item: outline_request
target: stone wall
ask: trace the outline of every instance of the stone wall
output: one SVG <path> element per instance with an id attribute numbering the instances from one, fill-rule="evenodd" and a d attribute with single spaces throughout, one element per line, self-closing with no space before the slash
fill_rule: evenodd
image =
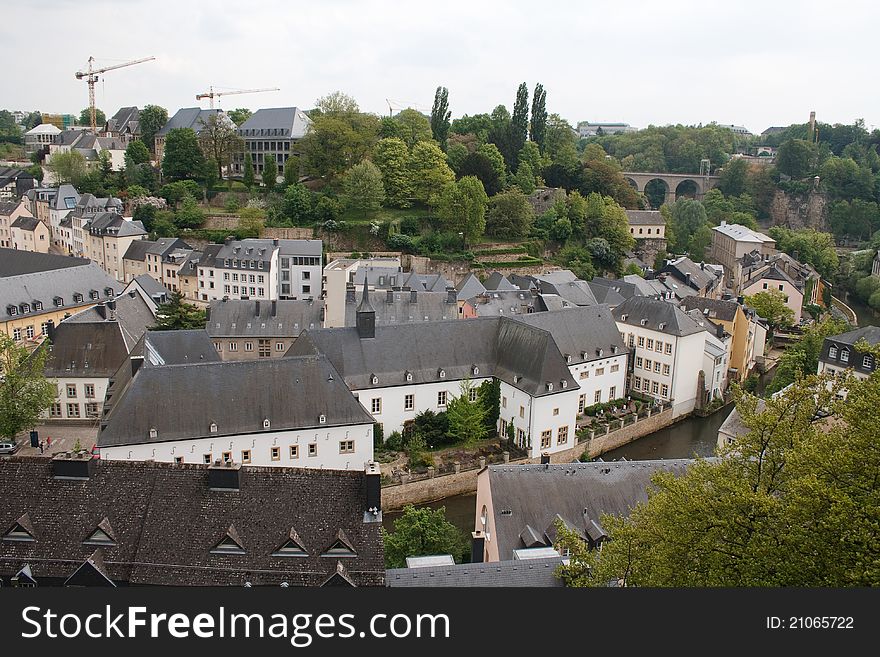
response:
<path id="1" fill-rule="evenodd" d="M 653 267 L 656 258 L 658 253 L 667 249 L 667 239 L 636 239 L 635 253 L 638 257 L 649 266 Z"/>
<path id="2" fill-rule="evenodd" d="M 236 215 L 207 215 L 203 224 L 203 228 L 211 230 L 233 230 L 239 227 L 238 226 L 241 218 Z"/>
<path id="3" fill-rule="evenodd" d="M 805 195 L 787 194 L 779 189 L 775 194 L 769 210 L 773 225 L 784 226 L 791 229 L 813 228 L 824 232 L 828 231 L 828 198 L 823 192 L 811 191 Z"/>
<path id="4" fill-rule="evenodd" d="M 314 238 L 312 228 L 292 227 L 267 227 L 263 229 L 261 237 L 268 239 L 294 239 L 309 240 Z"/>

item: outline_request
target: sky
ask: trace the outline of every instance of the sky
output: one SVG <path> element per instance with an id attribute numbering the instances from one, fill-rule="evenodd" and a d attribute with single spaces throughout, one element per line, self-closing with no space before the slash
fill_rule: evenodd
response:
<path id="1" fill-rule="evenodd" d="M 195 101 L 195 95 L 213 88 L 242 89 L 278 87 L 281 91 L 222 97 L 217 105 L 226 109 L 297 106 L 309 110 L 320 97 L 338 89 L 356 98 L 362 110 L 384 115 L 409 106 L 429 113 L 437 86 L 447 86 L 453 117 L 490 111 L 499 104 L 512 108 L 518 84 L 526 82 L 531 92 L 539 81 L 547 91 L 547 110 L 571 121 L 622 121 L 635 126 L 710 123 L 743 125 L 756 134 L 770 126 L 806 122 L 813 109 L 821 122 L 848 123 L 863 117 L 868 128 L 880 127 L 880 87 L 877 83 L 879 4 L 874 1 L 706 0 L 507 1 L 339 0 L 282 1 L 42 0 L 38 4 L 19 2 L 3 7 L 0 39 L 9 62 L 0 91 L 0 108 L 75 114 L 88 105 L 87 84 L 73 75 L 94 55 L 98 67 L 151 56 L 156 60 L 108 72 L 96 86 L 97 106 L 110 115 L 121 106 L 159 104 L 173 113 L 180 107 L 208 106 L 208 100 Z"/>

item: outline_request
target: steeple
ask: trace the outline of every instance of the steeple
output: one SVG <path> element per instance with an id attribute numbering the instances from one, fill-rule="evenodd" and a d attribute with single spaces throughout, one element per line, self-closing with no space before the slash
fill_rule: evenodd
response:
<path id="1" fill-rule="evenodd" d="M 375 337 L 375 311 L 370 303 L 368 293 L 368 284 L 366 274 L 365 275 L 364 286 L 362 300 L 356 311 L 356 325 L 358 334 L 361 339 Z"/>

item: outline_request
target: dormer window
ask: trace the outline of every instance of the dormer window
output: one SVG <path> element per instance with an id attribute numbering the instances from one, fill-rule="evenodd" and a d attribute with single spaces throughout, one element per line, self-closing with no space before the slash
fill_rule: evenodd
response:
<path id="1" fill-rule="evenodd" d="M 862 366 L 866 369 L 873 369 L 874 365 L 874 360 L 872 356 L 868 355 L 863 357 L 863 361 Z"/>
<path id="2" fill-rule="evenodd" d="M 73 299 L 74 303 L 82 303 L 83 301 L 83 295 L 79 293 L 74 293 L 73 295 Z"/>
<path id="3" fill-rule="evenodd" d="M 647 325 L 648 320 L 646 319 L 648 318 L 644 318 L 640 320 L 640 324 L 643 326 Z"/>
<path id="4" fill-rule="evenodd" d="M 320 415 L 319 416 L 319 424 L 326 424 L 326 415 L 322 414 Z"/>
<path id="5" fill-rule="evenodd" d="M 100 296 L 98 291 L 96 290 L 91 290 L 89 294 L 91 300 L 97 300 Z"/>
<path id="6" fill-rule="evenodd" d="M 587 358 L 587 353 L 586 351 L 582 351 L 580 355 L 581 355 L 581 360 L 586 360 Z"/>
<path id="7" fill-rule="evenodd" d="M 16 316 L 18 313 L 18 308 L 14 305 L 8 305 L 7 308 L 7 314 L 11 316 Z"/>
<path id="8" fill-rule="evenodd" d="M 829 358 L 834 359 L 836 359 L 838 355 L 838 350 L 836 346 L 835 345 L 831 345 L 829 349 Z"/>
<path id="9" fill-rule="evenodd" d="M 274 551 L 270 556 L 277 557 L 306 557 L 308 554 L 301 539 L 293 528 L 291 527 L 287 540 Z"/>
<path id="10" fill-rule="evenodd" d="M 475 376 L 479 375 L 479 367 L 474 365 L 472 368 L 472 374 Z"/>
<path id="11" fill-rule="evenodd" d="M 150 428 L 149 433 L 149 438 L 152 439 L 156 439 L 158 435 L 158 431 L 154 428 Z"/>
<path id="12" fill-rule="evenodd" d="M 108 518 L 105 517 L 99 524 L 97 528 L 83 541 L 83 545 L 108 546 L 116 546 L 116 541 L 115 534 L 109 522 Z"/>
<path id="13" fill-rule="evenodd" d="M 2 541 L 19 542 L 32 542 L 36 541 L 34 529 L 29 519 L 29 515 L 25 512 L 2 537 Z"/>
<path id="14" fill-rule="evenodd" d="M 245 554 L 243 543 L 233 525 L 230 526 L 225 535 L 210 551 L 213 554 L 236 554 L 238 555 Z"/>
<path id="15" fill-rule="evenodd" d="M 375 374 L 371 374 L 370 380 L 372 385 L 377 385 L 378 383 L 378 378 Z"/>
<path id="16" fill-rule="evenodd" d="M 31 310 L 31 305 L 27 303 L 22 303 L 19 307 L 21 314 L 28 314 Z"/>
<path id="17" fill-rule="evenodd" d="M 33 307 L 35 311 L 40 311 L 43 309 L 43 305 L 41 301 L 35 300 L 33 303 Z"/>
<path id="18" fill-rule="evenodd" d="M 269 429 L 270 427 L 270 420 L 267 418 L 266 417 L 263 421 L 263 428 L 265 429 Z"/>
<path id="19" fill-rule="evenodd" d="M 552 392 L 554 387 L 552 382 L 546 382 L 546 386 L 547 390 Z"/>
<path id="20" fill-rule="evenodd" d="M 572 356 L 569 354 L 565 354 L 565 357 L 566 363 L 570 364 L 572 361 Z"/>
<path id="21" fill-rule="evenodd" d="M 561 382 L 561 386 L 563 389 L 567 388 L 567 380 L 564 380 L 564 378 Z"/>
<path id="22" fill-rule="evenodd" d="M 57 296 L 53 298 L 53 304 L 57 307 L 59 307 L 63 305 L 63 298 L 59 296 Z"/>
<path id="23" fill-rule="evenodd" d="M 622 314 L 621 317 L 621 321 L 625 322 L 627 320 L 628 316 L 628 314 Z"/>
<path id="24" fill-rule="evenodd" d="M 840 360 L 845 363 L 849 362 L 849 350 L 845 348 L 841 350 L 840 355 Z"/>
<path id="25" fill-rule="evenodd" d="M 334 540 L 326 550 L 322 553 L 321 557 L 356 557 L 357 553 L 354 549 L 353 545 L 341 529 L 338 531 Z"/>
<path id="26" fill-rule="evenodd" d="M 407 382 L 411 382 L 413 378 L 413 376 L 412 372 L 408 371 L 406 371 L 405 374 L 405 378 Z"/>
<path id="27" fill-rule="evenodd" d="M 113 298 L 115 296 L 115 292 L 112 287 L 108 287 L 104 289 L 105 296 L 109 298 Z"/>
<path id="28" fill-rule="evenodd" d="M 209 425 L 209 429 L 210 433 L 216 433 L 218 429 L 217 424 L 213 422 Z"/>
<path id="29" fill-rule="evenodd" d="M 659 325 L 659 330 L 663 330 L 665 328 L 666 324 L 666 323 L 661 322 Z"/>
<path id="30" fill-rule="evenodd" d="M 438 372 L 438 375 L 440 379 L 444 379 L 446 375 L 445 370 L 441 368 Z"/>

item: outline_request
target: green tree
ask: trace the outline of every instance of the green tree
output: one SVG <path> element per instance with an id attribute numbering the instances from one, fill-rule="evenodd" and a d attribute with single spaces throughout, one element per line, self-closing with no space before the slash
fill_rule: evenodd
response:
<path id="1" fill-rule="evenodd" d="M 403 140 L 395 138 L 380 139 L 376 145 L 373 155 L 373 161 L 382 174 L 382 181 L 388 204 L 394 207 L 405 208 L 410 206 L 412 193 L 412 183 L 408 166 L 409 158 L 409 150 Z"/>
<path id="2" fill-rule="evenodd" d="M 519 163 L 528 163 L 535 176 L 539 176 L 543 170 L 548 165 L 548 161 L 541 154 L 538 144 L 534 141 L 530 141 L 525 143 L 518 156 Z"/>
<path id="3" fill-rule="evenodd" d="M 54 154 L 46 167 L 54 175 L 57 182 L 61 184 L 67 183 L 79 188 L 81 183 L 88 173 L 86 161 L 83 155 L 77 151 L 72 151 L 58 153 Z"/>
<path id="4" fill-rule="evenodd" d="M 274 156 L 267 154 L 264 159 L 263 169 L 261 173 L 261 177 L 263 185 L 267 190 L 273 190 L 277 183 L 278 171 L 277 163 Z"/>
<path id="5" fill-rule="evenodd" d="M 770 289 L 745 297 L 745 303 L 756 311 L 758 315 L 765 319 L 773 330 L 790 326 L 794 323 L 794 311 L 786 305 L 787 297 L 782 291 Z"/>
<path id="6" fill-rule="evenodd" d="M 455 142 L 447 145 L 446 154 L 447 158 L 447 162 L 452 170 L 457 174 L 458 174 L 463 163 L 469 154 L 468 148 L 463 143 Z"/>
<path id="7" fill-rule="evenodd" d="M 508 143 L 509 155 L 505 158 L 509 171 L 515 171 L 518 166 L 518 155 L 527 140 L 529 127 L 529 118 L 528 89 L 524 81 L 518 88 L 510 123 L 510 135 Z"/>
<path id="8" fill-rule="evenodd" d="M 22 126 L 25 130 L 29 130 L 43 123 L 42 114 L 38 111 L 33 111 L 26 115 L 22 122 Z"/>
<path id="9" fill-rule="evenodd" d="M 204 213 L 199 207 L 195 198 L 190 195 L 186 195 L 183 199 L 180 207 L 175 216 L 175 225 L 183 229 L 192 229 L 199 228 L 204 222 Z"/>
<path id="10" fill-rule="evenodd" d="M 90 109 L 86 108 L 81 111 L 77 123 L 82 126 L 91 126 Z M 100 109 L 96 107 L 96 126 L 100 129 L 106 122 L 106 117 L 104 112 Z"/>
<path id="11" fill-rule="evenodd" d="M 200 132 L 198 136 L 199 143 L 206 157 L 213 160 L 216 164 L 216 171 L 218 179 L 222 180 L 223 169 L 230 167 L 232 156 L 244 150 L 244 141 L 236 132 L 235 126 L 224 116 L 220 114 L 212 114 L 203 120 Z"/>
<path id="12" fill-rule="evenodd" d="M 350 168 L 342 182 L 347 204 L 350 208 L 362 211 L 365 217 L 368 212 L 378 210 L 385 198 L 385 193 L 382 180 L 382 174 L 378 167 L 368 159 Z"/>
<path id="13" fill-rule="evenodd" d="M 809 175 L 814 169 L 817 157 L 817 149 L 815 145 L 807 141 L 799 139 L 792 139 L 784 143 L 779 147 L 775 163 L 777 169 L 782 173 L 794 179 L 801 179 Z"/>
<path id="14" fill-rule="evenodd" d="M 506 186 L 507 170 L 505 164 L 504 157 L 495 144 L 488 143 L 480 145 L 477 149 L 476 153 L 488 159 L 491 164 L 493 169 L 497 176 L 499 186 L 502 188 Z"/>
<path id="15" fill-rule="evenodd" d="M 498 171 L 495 168 L 491 159 L 482 153 L 478 152 L 467 154 L 459 168 L 457 173 L 459 177 L 470 176 L 478 178 L 482 183 L 487 194 L 491 196 L 497 193 L 501 189 L 502 185 L 499 179 Z M 487 145 L 497 150 L 494 144 Z"/>
<path id="16" fill-rule="evenodd" d="M 486 221 L 488 233 L 500 239 L 516 240 L 525 238 L 529 233 L 534 217 L 534 210 L 526 195 L 517 187 L 513 187 L 492 197 Z M 521 166 L 528 166 L 524 162 Z"/>
<path id="17" fill-rule="evenodd" d="M 690 199 L 679 198 L 669 209 L 669 222 L 672 228 L 672 237 L 667 232 L 667 239 L 671 253 L 688 253 L 691 249 L 691 241 L 693 237 L 701 227 L 708 226 L 708 216 L 704 207 L 700 202 Z"/>
<path id="18" fill-rule="evenodd" d="M 399 112 L 394 118 L 400 127 L 400 137 L 410 148 L 420 141 L 432 140 L 432 128 L 430 120 L 420 112 L 414 109 L 408 108 Z"/>
<path id="19" fill-rule="evenodd" d="M 451 183 L 441 192 L 437 209 L 437 214 L 445 229 L 454 232 L 461 233 L 464 248 L 479 239 L 485 231 L 486 223 L 485 215 L 488 203 L 488 198 L 481 182 L 475 177 L 467 176 L 454 183 Z"/>
<path id="20" fill-rule="evenodd" d="M 298 182 L 300 175 L 300 162 L 298 156 L 290 155 L 284 163 L 283 182 L 284 187 L 287 187 Z"/>
<path id="21" fill-rule="evenodd" d="M 584 235 L 586 239 L 600 238 L 605 240 L 610 248 L 617 263 L 612 269 L 617 269 L 625 253 L 634 247 L 635 242 L 630 232 L 626 211 L 610 197 L 606 197 L 593 193 L 586 197 L 586 208 Z"/>
<path id="22" fill-rule="evenodd" d="M 850 202 L 844 201 L 837 201 L 832 206 L 830 215 L 829 224 L 835 236 L 848 236 L 867 241 L 880 227 L 880 208 L 877 203 L 860 199 L 854 199 Z"/>
<path id="23" fill-rule="evenodd" d="M 430 118 L 430 123 L 433 139 L 438 142 L 443 150 L 446 150 L 448 134 L 449 133 L 451 112 L 449 109 L 448 96 L 448 88 L 440 86 L 435 90 L 435 96 Z"/>
<path id="24" fill-rule="evenodd" d="M 22 131 L 20 127 L 15 121 L 13 114 L 9 110 L 0 110 L 0 143 L 20 144 L 22 141 Z"/>
<path id="25" fill-rule="evenodd" d="M 317 99 L 316 106 L 320 113 L 326 115 L 337 115 L 354 114 L 359 112 L 359 107 L 357 101 L 351 96 L 350 96 L 338 90 Z"/>
<path id="26" fill-rule="evenodd" d="M 194 130 L 187 128 L 174 128 L 167 133 L 162 164 L 162 172 L 164 177 L 170 180 L 198 180 L 204 176 L 205 157 L 199 145 L 198 138 Z"/>
<path id="27" fill-rule="evenodd" d="M 477 388 L 470 379 L 466 378 L 461 382 L 458 396 L 454 397 L 449 401 L 446 412 L 449 422 L 449 433 L 451 437 L 467 446 L 472 445 L 481 440 L 487 435 L 485 420 L 487 410 L 479 396 Z"/>
<path id="28" fill-rule="evenodd" d="M 728 161 L 723 168 L 720 175 L 720 179 L 718 183 L 718 189 L 726 196 L 739 196 L 745 192 L 748 172 L 748 166 L 745 160 L 741 158 L 736 158 Z"/>
<path id="29" fill-rule="evenodd" d="M 151 330 L 179 330 L 204 329 L 206 321 L 206 311 L 186 302 L 182 292 L 174 291 L 169 301 L 157 307 L 157 322 Z"/>
<path id="30" fill-rule="evenodd" d="M 530 140 L 538 145 L 539 148 L 543 148 L 546 131 L 547 116 L 546 105 L 546 92 L 541 84 L 537 83 L 533 93 L 531 115 L 531 119 L 529 127 L 529 132 Z"/>
<path id="31" fill-rule="evenodd" d="M 828 317 L 819 322 L 812 324 L 805 329 L 803 335 L 795 342 L 787 346 L 779 359 L 773 379 L 766 389 L 766 394 L 771 394 L 783 389 L 797 380 L 815 373 L 818 368 L 819 357 L 825 337 L 843 333 L 851 329 L 845 321 Z"/>
<path id="32" fill-rule="evenodd" d="M 248 120 L 253 115 L 252 111 L 246 108 L 237 108 L 228 112 L 227 114 L 230 119 L 236 126 L 240 126 Z"/>
<path id="33" fill-rule="evenodd" d="M 144 142 L 139 139 L 135 139 L 127 146 L 125 154 L 126 168 L 129 164 L 136 165 L 149 163 L 150 159 L 150 153 Z"/>
<path id="34" fill-rule="evenodd" d="M 691 260 L 698 263 L 703 261 L 706 257 L 706 251 L 711 244 L 713 232 L 708 225 L 701 225 L 691 237 L 689 245 L 688 254 Z"/>
<path id="35" fill-rule="evenodd" d="M 353 113 L 340 113 L 334 112 L 315 116 L 307 133 L 300 142 L 304 169 L 310 174 L 333 181 L 354 165 L 368 156 L 377 140 L 380 122 L 378 118 L 372 115 Z M 330 103 L 331 108 L 337 103 Z"/>
<path id="36" fill-rule="evenodd" d="M 139 111 L 139 126 L 141 133 L 141 139 L 151 152 L 155 152 L 155 136 L 165 125 L 168 121 L 168 113 L 166 109 L 160 106 L 149 104 Z"/>
<path id="37" fill-rule="evenodd" d="M 244 160 L 243 183 L 247 189 L 252 189 L 255 183 L 255 174 L 254 170 L 253 159 L 250 153 L 246 151 Z"/>
<path id="38" fill-rule="evenodd" d="M 429 203 L 432 196 L 439 194 L 448 184 L 454 181 L 455 175 L 449 167 L 446 161 L 445 155 L 437 144 L 432 141 L 419 142 L 413 147 L 409 160 L 410 179 L 413 186 L 413 197 L 420 202 Z"/>
<path id="39" fill-rule="evenodd" d="M 466 114 L 452 121 L 450 125 L 451 134 L 464 135 L 473 134 L 482 144 L 489 140 L 490 134 L 494 129 L 494 121 L 492 116 L 484 113 L 471 116 Z M 509 121 L 509 114 L 507 118 Z"/>
<path id="40" fill-rule="evenodd" d="M 778 249 L 794 257 L 801 262 L 810 264 L 827 280 L 834 279 L 839 269 L 839 260 L 836 250 L 834 240 L 831 234 L 809 229 L 792 230 L 779 226 L 769 229 L 769 234 L 776 242 Z"/>
<path id="41" fill-rule="evenodd" d="M 0 411 L 0 437 L 12 442 L 20 431 L 33 428 L 39 420 L 40 414 L 47 409 L 55 399 L 56 384 L 45 379 L 44 370 L 49 351 L 44 344 L 31 355 L 25 346 L 19 345 L 10 337 L 4 333 L 0 333 Z"/>
<path id="42" fill-rule="evenodd" d="M 534 172 L 528 162 L 521 161 L 515 175 L 512 180 L 512 183 L 516 185 L 524 194 L 530 194 L 534 192 L 536 188 Z"/>
<path id="43" fill-rule="evenodd" d="M 468 542 L 463 533 L 445 518 L 445 507 L 434 509 L 428 507 L 418 508 L 408 504 L 399 518 L 395 519 L 393 532 L 382 529 L 385 551 L 385 564 L 387 568 L 400 568 L 406 566 L 406 558 L 410 556 L 423 556 L 445 554 L 452 555 L 457 562 L 461 562 L 462 556 L 468 554 Z"/>
<path id="44" fill-rule="evenodd" d="M 546 123 L 545 138 L 543 153 L 551 163 L 557 164 L 565 169 L 573 169 L 578 165 L 577 141 L 576 134 L 570 123 L 555 113 L 549 116 Z"/>
<path id="45" fill-rule="evenodd" d="M 281 209 L 282 215 L 288 219 L 293 225 L 302 226 L 314 221 L 312 193 L 303 185 L 299 183 L 286 187 L 281 204 Z"/>

